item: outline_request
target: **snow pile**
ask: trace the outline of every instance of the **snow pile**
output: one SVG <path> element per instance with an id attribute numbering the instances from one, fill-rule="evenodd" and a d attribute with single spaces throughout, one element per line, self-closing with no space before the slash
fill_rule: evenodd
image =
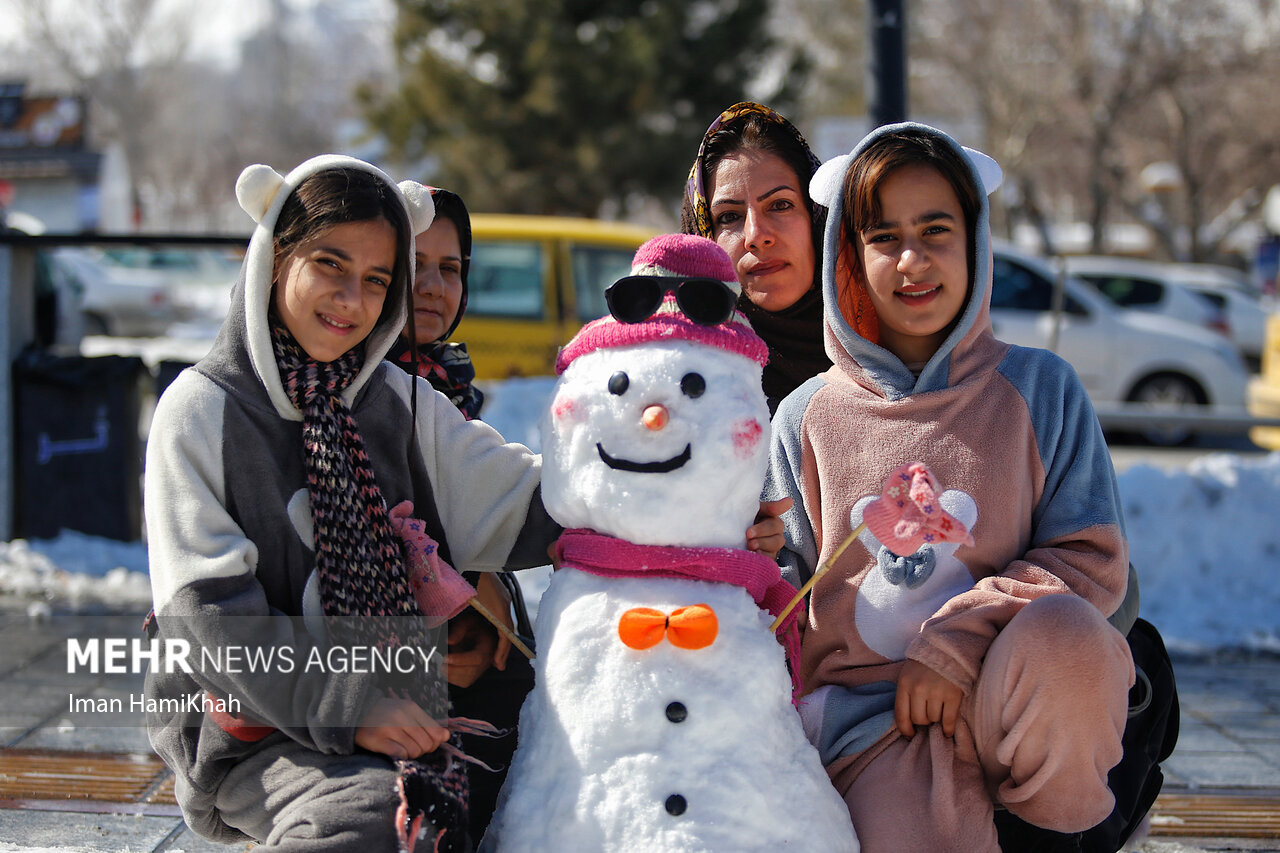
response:
<path id="1" fill-rule="evenodd" d="M 1158 627 L 1170 648 L 1190 653 L 1227 647 L 1280 653 L 1280 526 L 1280 453 L 1273 453 L 1255 461 L 1224 453 L 1200 458 L 1182 471 L 1168 471 L 1141 464 L 1124 472 L 1119 479 L 1132 560 L 1141 580 L 1141 615 Z"/>
<path id="2" fill-rule="evenodd" d="M 147 571 L 145 547 L 138 543 L 123 543 L 66 530 L 56 540 L 43 540 L 0 542 L 0 593 L 28 599 L 68 604 L 74 608 L 94 603 L 126 607 L 150 606 L 151 592 Z"/>

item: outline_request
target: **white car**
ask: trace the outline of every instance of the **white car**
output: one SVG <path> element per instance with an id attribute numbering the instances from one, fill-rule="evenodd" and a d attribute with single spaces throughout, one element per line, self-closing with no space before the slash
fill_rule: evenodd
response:
<path id="1" fill-rule="evenodd" d="M 1100 408 L 1126 403 L 1140 403 L 1163 407 L 1209 406 L 1243 415 L 1248 374 L 1239 353 L 1232 343 L 1219 334 L 1158 314 L 1120 309 L 1085 282 L 1068 275 L 1063 278 L 1064 298 L 1055 351 L 1075 367 L 1094 405 Z M 991 317 L 996 338 L 1024 346 L 1049 348 L 1053 338 L 1055 270 L 1043 260 L 997 244 L 995 251 Z M 1194 431 L 1183 425 L 1164 425 L 1143 431 L 1143 437 L 1157 444 L 1185 443 Z"/>
<path id="2" fill-rule="evenodd" d="M 1271 312 L 1268 305 L 1252 290 L 1229 280 L 1204 274 L 1192 265 L 1170 264 L 1168 274 L 1174 283 L 1198 294 L 1215 305 L 1225 316 L 1231 337 L 1240 349 L 1251 372 L 1258 372 L 1265 343 L 1267 319 Z"/>
<path id="3" fill-rule="evenodd" d="M 1260 282 L 1250 273 L 1231 267 L 1209 263 L 1187 262 L 1169 264 L 1175 270 L 1180 281 L 1190 284 L 1194 283 L 1237 290 L 1258 300 L 1267 299 Z"/>
<path id="4" fill-rule="evenodd" d="M 1103 256 L 1068 256 L 1063 259 L 1067 272 L 1091 284 L 1105 296 L 1123 308 L 1162 314 L 1231 336 L 1227 318 L 1220 308 L 1199 294 L 1176 283 L 1171 276 L 1169 266 L 1163 263 L 1123 257 Z"/>
<path id="5" fill-rule="evenodd" d="M 48 252 L 48 261 L 58 272 L 58 276 L 71 282 L 70 295 L 79 310 L 84 334 L 135 337 L 161 336 L 174 321 L 170 279 L 164 274 L 149 270 L 135 270 L 104 262 L 100 254 L 92 249 L 64 247 Z"/>
<path id="6" fill-rule="evenodd" d="M 1227 335 L 1240 350 L 1251 373 L 1258 369 L 1263 348 L 1268 309 L 1240 276 L 1213 265 L 1169 263 L 1105 256 L 1077 256 L 1064 258 L 1068 272 L 1087 281 L 1119 305 L 1129 309 L 1152 311 L 1208 327 Z"/>
<path id="7" fill-rule="evenodd" d="M 197 326 L 216 331 L 230 309 L 230 294 L 239 273 L 243 251 L 220 247 L 190 247 L 131 246 L 108 248 L 101 253 L 103 261 L 122 269 L 136 270 L 148 275 L 163 275 L 168 284 L 173 321 L 186 327 Z"/>

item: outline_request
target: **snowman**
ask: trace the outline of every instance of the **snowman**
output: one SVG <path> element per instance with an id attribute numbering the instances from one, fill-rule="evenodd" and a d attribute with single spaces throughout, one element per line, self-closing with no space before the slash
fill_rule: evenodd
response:
<path id="1" fill-rule="evenodd" d="M 846 808 L 801 729 L 782 645 L 769 626 L 793 594 L 771 558 L 745 550 L 745 530 L 753 522 L 767 462 L 769 416 L 760 381 L 768 350 L 736 310 L 737 284 L 731 260 L 714 242 L 697 236 L 663 235 L 639 247 L 630 274 L 607 292 L 611 315 L 588 324 L 562 351 L 557 362 L 559 381 L 543 424 L 543 503 L 566 530 L 557 547 L 560 565 L 538 607 L 536 684 L 521 713 L 518 749 L 483 850 L 522 851 L 858 851 L 858 844 Z"/>

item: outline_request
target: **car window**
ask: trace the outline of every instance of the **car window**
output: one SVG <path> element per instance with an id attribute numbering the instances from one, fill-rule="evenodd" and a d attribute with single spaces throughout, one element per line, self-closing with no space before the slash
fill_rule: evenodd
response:
<path id="1" fill-rule="evenodd" d="M 119 265 L 138 268 L 147 266 L 147 259 L 149 254 L 146 250 L 137 248 L 124 248 L 116 247 L 102 250 L 101 255 L 110 262 Z"/>
<path id="2" fill-rule="evenodd" d="M 1052 311 L 1053 283 L 1041 275 L 1017 263 L 997 256 L 993 264 L 993 288 L 991 305 L 992 309 L 1003 309 L 1036 312 L 1047 312 Z M 1063 309 L 1065 313 L 1086 317 L 1090 314 L 1088 308 L 1070 294 L 1064 294 Z"/>
<path id="3" fill-rule="evenodd" d="M 572 266 L 576 297 L 578 320 L 585 322 L 602 316 L 609 312 L 604 297 L 604 291 L 616 280 L 629 274 L 634 253 L 633 249 L 608 248 L 584 246 L 572 246 L 571 250 Z"/>
<path id="4" fill-rule="evenodd" d="M 998 309 L 1045 312 L 1052 310 L 1052 283 L 1043 277 L 1020 265 L 1004 258 L 996 257 L 993 266 L 993 284 L 991 308 Z"/>
<path id="5" fill-rule="evenodd" d="M 1118 305 L 1131 308 L 1155 305 L 1164 297 L 1164 285 L 1160 282 L 1146 278 L 1116 275 L 1096 274 L 1086 274 L 1078 276 L 1092 284 L 1102 293 Z"/>
<path id="6" fill-rule="evenodd" d="M 225 278 L 231 280 L 235 279 L 243 253 L 236 250 L 205 248 L 169 248 L 111 247 L 102 251 L 102 256 L 115 265 L 136 269 L 150 269 L 174 274 L 175 284 L 199 280 L 214 281 Z"/>
<path id="7" fill-rule="evenodd" d="M 527 318 L 540 318 L 544 315 L 543 272 L 543 252 L 540 244 L 524 241 L 475 241 L 468 276 L 468 315 L 480 315 Z"/>
<path id="8" fill-rule="evenodd" d="M 1192 288 L 1188 288 L 1191 292 L 1212 304 L 1219 310 L 1224 311 L 1228 308 L 1228 299 L 1226 294 Z"/>
<path id="9" fill-rule="evenodd" d="M 194 252 L 162 249 L 154 252 L 150 260 L 150 268 L 193 272 L 197 271 L 200 265 Z"/>

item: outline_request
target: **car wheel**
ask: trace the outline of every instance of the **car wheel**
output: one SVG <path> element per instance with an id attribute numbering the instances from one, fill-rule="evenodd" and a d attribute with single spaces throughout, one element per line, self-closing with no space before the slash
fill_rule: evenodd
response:
<path id="1" fill-rule="evenodd" d="M 1194 381 L 1184 375 L 1167 373 L 1148 377 L 1138 384 L 1129 397 L 1129 401 L 1151 407 L 1155 411 L 1167 413 L 1205 404 L 1207 400 L 1202 390 Z M 1193 430 L 1186 426 L 1171 424 L 1162 426 L 1154 426 L 1140 432 L 1140 436 L 1151 445 L 1174 446 L 1188 443 L 1194 436 Z"/>

